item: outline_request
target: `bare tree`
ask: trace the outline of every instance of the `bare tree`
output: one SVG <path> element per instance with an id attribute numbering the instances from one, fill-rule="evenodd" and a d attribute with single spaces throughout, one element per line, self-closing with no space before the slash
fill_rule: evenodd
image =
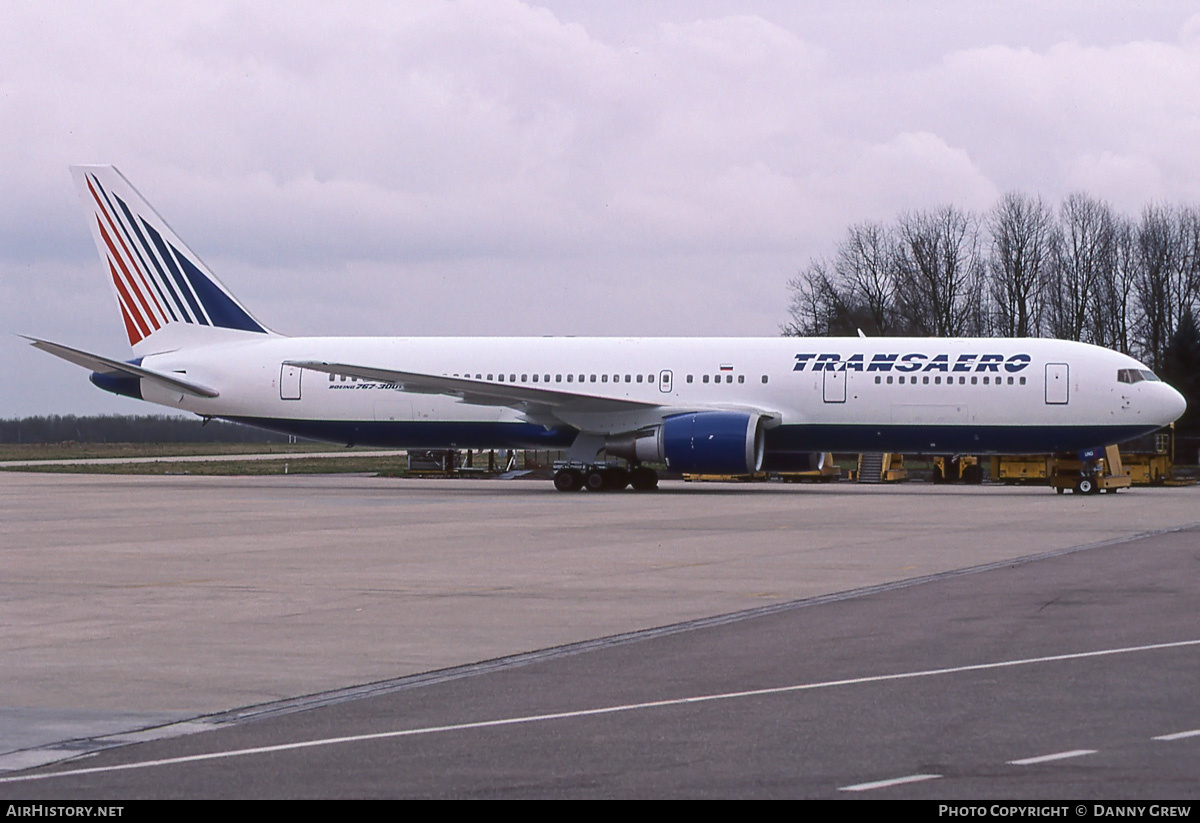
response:
<path id="1" fill-rule="evenodd" d="M 1098 284 L 1106 278 L 1113 265 L 1114 217 L 1107 203 L 1080 193 L 1072 193 L 1061 206 L 1061 230 L 1055 244 L 1054 265 L 1047 283 L 1048 329 L 1052 336 L 1073 340 L 1089 340 L 1093 331 L 1090 321 L 1091 314 L 1098 310 L 1096 299 Z"/>
<path id="2" fill-rule="evenodd" d="M 896 263 L 897 304 L 902 316 L 917 333 L 935 336 L 956 336 L 981 333 L 981 264 L 979 250 L 977 220 L 952 205 L 930 211 L 908 212 L 899 217 L 897 232 Z"/>
<path id="3" fill-rule="evenodd" d="M 1191 314 L 1194 321 L 1195 314 L 1200 310 L 1200 210 L 1193 206 L 1181 209 L 1177 213 L 1177 227 L 1179 252 L 1174 276 L 1172 316 L 1172 332 L 1180 326 L 1186 315 Z"/>
<path id="4" fill-rule="evenodd" d="M 1113 249 L 1113 266 L 1099 287 L 1092 336 L 1093 342 L 1127 353 L 1132 353 L 1134 342 L 1133 332 L 1136 308 L 1135 284 L 1142 268 L 1136 228 L 1128 218 L 1121 216 L 1114 218 Z"/>
<path id="5" fill-rule="evenodd" d="M 873 335 L 896 334 L 898 322 L 895 303 L 895 262 L 896 244 L 891 232 L 879 223 L 861 223 L 850 228 L 845 239 L 839 246 L 835 264 L 838 278 L 862 319 L 858 326 Z"/>
<path id="6" fill-rule="evenodd" d="M 828 336 L 848 333 L 845 327 L 851 312 L 843 295 L 831 277 L 828 264 L 820 260 L 813 260 L 799 275 L 787 283 L 792 295 L 789 306 L 790 320 L 780 328 L 785 336 Z"/>
<path id="7" fill-rule="evenodd" d="M 1140 333 L 1138 340 L 1141 355 L 1149 361 L 1152 368 L 1159 368 L 1173 325 L 1172 313 L 1174 274 L 1180 270 L 1180 234 L 1178 224 L 1169 206 L 1151 205 L 1144 208 L 1137 230 L 1137 241 L 1141 263 L 1134 283 L 1141 312 Z"/>
<path id="8" fill-rule="evenodd" d="M 1004 196 L 990 214 L 987 224 L 991 237 L 991 256 L 988 262 L 991 295 L 996 308 L 997 332 L 1008 337 L 1030 337 L 1039 334 L 1042 321 L 1042 290 L 1054 243 L 1056 230 L 1053 214 L 1040 197 L 1032 198 L 1017 192 L 1010 192 Z"/>

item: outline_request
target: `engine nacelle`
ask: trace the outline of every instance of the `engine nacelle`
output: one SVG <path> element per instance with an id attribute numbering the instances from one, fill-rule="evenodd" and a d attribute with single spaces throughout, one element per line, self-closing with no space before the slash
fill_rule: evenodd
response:
<path id="1" fill-rule="evenodd" d="M 682 414 L 670 417 L 654 428 L 611 437 L 606 440 L 606 450 L 610 455 L 624 458 L 634 463 L 649 462 L 664 462 L 672 471 L 699 474 L 749 474 L 760 470 L 763 462 L 765 437 L 762 415 L 740 412 L 709 411 Z"/>

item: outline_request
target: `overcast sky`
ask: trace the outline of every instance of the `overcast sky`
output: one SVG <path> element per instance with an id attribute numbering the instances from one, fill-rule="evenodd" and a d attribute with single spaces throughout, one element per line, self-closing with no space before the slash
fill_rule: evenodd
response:
<path id="1" fill-rule="evenodd" d="M 0 342 L 0 417 L 55 413 L 150 413 L 157 408 L 105 394 L 87 384 L 86 372 L 30 348 L 11 333 L 27 333 L 125 359 L 130 356 L 118 311 L 66 169 L 70 163 L 115 163 L 258 318 L 283 334 L 776 335 L 786 316 L 787 282 L 811 257 L 828 255 L 851 223 L 949 203 L 982 212 L 1008 189 L 1041 194 L 1054 203 L 1073 190 L 1085 190 L 1134 215 L 1148 202 L 1200 203 L 1200 21 L 1194 3 L 994 2 L 901 3 L 407 2 L 355 3 L 65 3 L 0 1 Z"/>

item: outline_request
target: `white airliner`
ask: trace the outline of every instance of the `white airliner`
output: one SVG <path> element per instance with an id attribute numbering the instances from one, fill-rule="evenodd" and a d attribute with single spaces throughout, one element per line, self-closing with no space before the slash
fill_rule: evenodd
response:
<path id="1" fill-rule="evenodd" d="M 92 371 L 91 381 L 104 390 L 195 413 L 316 439 L 351 444 L 421 448 L 566 449 L 569 463 L 555 474 L 558 489 L 654 489 L 658 475 L 644 464 L 666 464 L 672 471 L 729 474 L 809 468 L 819 453 L 881 451 L 935 454 L 1038 453 L 1076 451 L 1121 442 L 1167 425 L 1185 411 L 1184 398 L 1132 357 L 1090 345 L 1049 339 L 824 338 L 443 338 L 287 337 L 269 330 L 234 297 L 124 177 L 112 165 L 71 168 L 136 358 L 125 362 L 30 337 L 34 346 Z"/>

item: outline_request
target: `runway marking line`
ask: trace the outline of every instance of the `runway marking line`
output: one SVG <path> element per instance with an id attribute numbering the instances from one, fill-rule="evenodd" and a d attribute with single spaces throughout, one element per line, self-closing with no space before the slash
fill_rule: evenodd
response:
<path id="1" fill-rule="evenodd" d="M 907 776 L 841 787 L 837 790 L 848 792 L 860 792 L 919 782 L 941 778 L 941 775 L 933 774 L 916 774 Z"/>
<path id="2" fill-rule="evenodd" d="M 1192 730 L 1156 736 L 1151 739 L 1158 741 L 1171 741 L 1199 736 L 1200 736 L 1200 729 L 1196 729 Z"/>
<path id="3" fill-rule="evenodd" d="M 0 778 L 0 784 L 122 771 L 305 749 L 349 743 L 367 742 L 449 732 L 463 731 L 614 714 L 651 709 L 793 693 L 834 687 L 867 684 L 990 670 L 1045 663 L 1094 658 L 1141 652 L 1200 646 L 1200 639 L 1188 640 L 968 665 L 937 669 L 853 678 L 635 703 L 580 710 L 549 713 L 357 735 L 315 739 L 290 743 L 167 758 L 108 766 L 74 769 Z"/>
<path id="4" fill-rule="evenodd" d="M 1098 750 L 1081 749 L 1055 753 L 1016 760 L 1008 761 L 1008 765 L 1032 765 L 1094 754 Z"/>

